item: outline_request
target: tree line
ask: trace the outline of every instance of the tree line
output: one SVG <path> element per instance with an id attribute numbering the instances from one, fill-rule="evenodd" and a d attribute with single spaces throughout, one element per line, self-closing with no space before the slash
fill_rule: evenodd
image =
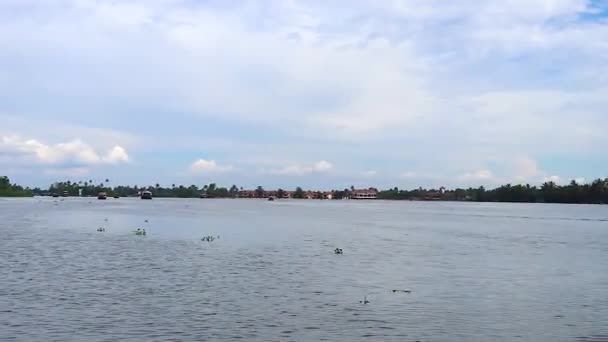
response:
<path id="1" fill-rule="evenodd" d="M 559 185 L 553 182 L 546 182 L 539 186 L 506 184 L 493 189 L 487 189 L 482 186 L 477 188 L 435 189 L 422 189 L 402 190 L 396 187 L 391 189 L 379 191 L 378 198 L 388 200 L 434 200 L 457 201 L 498 202 L 576 203 L 585 204 L 608 204 L 608 178 L 604 179 L 597 179 L 590 183 L 580 184 L 573 180 L 569 184 Z M 287 191 L 282 189 L 267 191 L 261 185 L 249 192 L 244 191 L 242 187 L 233 186 L 229 187 L 223 187 L 213 183 L 199 187 L 195 185 L 186 186 L 173 184 L 169 187 L 164 187 L 159 184 L 151 186 L 126 185 L 110 186 L 108 178 L 97 184 L 91 180 L 85 181 L 64 181 L 51 184 L 48 189 L 30 188 L 11 183 L 9 177 L 3 176 L 0 180 L 0 196 L 11 197 L 40 195 L 95 196 L 101 192 L 106 192 L 108 196 L 117 196 L 121 197 L 136 196 L 143 191 L 151 191 L 155 197 L 194 198 L 202 197 L 213 198 L 235 198 L 247 193 L 250 197 L 263 198 L 271 194 L 276 197 L 281 198 L 287 197 Z M 300 186 L 290 193 L 292 198 L 300 199 L 305 198 L 323 199 L 330 193 L 332 199 L 341 199 L 350 197 L 354 187 L 348 189 L 340 190 L 333 190 L 328 192 L 314 191 L 305 191 Z"/>
<path id="2" fill-rule="evenodd" d="M 200 197 L 204 193 L 206 197 L 213 198 L 223 198 L 236 197 L 240 189 L 235 185 L 229 188 L 221 187 L 213 183 L 205 185 L 201 188 L 194 184 L 189 186 L 179 185 L 173 184 L 169 187 L 164 187 L 157 183 L 152 186 L 141 186 L 135 185 L 131 186 L 125 185 L 113 186 L 109 186 L 109 178 L 98 184 L 94 184 L 91 180 L 87 181 L 67 181 L 54 183 L 46 190 L 35 194 L 41 194 L 50 195 L 55 194 L 73 196 L 97 196 L 100 192 L 104 192 L 109 196 L 127 197 L 132 196 L 136 196 L 143 191 L 151 191 L 155 197 L 178 198 L 195 198 Z"/>
<path id="3" fill-rule="evenodd" d="M 601 204 L 608 204 L 608 178 L 604 179 L 597 179 L 590 183 L 580 184 L 573 180 L 568 185 L 559 185 L 554 182 L 546 182 L 539 186 L 506 184 L 490 190 L 483 187 L 463 189 L 459 188 L 443 191 L 432 189 L 399 190 L 398 188 L 382 191 L 378 194 L 378 198 L 392 200 L 442 200 L 463 201 L 496 202 L 556 203 Z"/>
<path id="4" fill-rule="evenodd" d="M 23 197 L 32 196 L 32 193 L 30 189 L 11 183 L 9 178 L 3 175 L 0 179 L 0 197 Z"/>

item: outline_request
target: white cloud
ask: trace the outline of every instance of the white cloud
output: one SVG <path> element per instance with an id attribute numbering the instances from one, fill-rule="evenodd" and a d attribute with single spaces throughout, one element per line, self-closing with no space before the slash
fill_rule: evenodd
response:
<path id="1" fill-rule="evenodd" d="M 106 162 L 111 163 L 128 162 L 129 161 L 129 157 L 126 151 L 123 147 L 119 146 L 114 146 L 110 152 L 102 159 Z"/>
<path id="2" fill-rule="evenodd" d="M 196 174 L 205 173 L 218 173 L 232 171 L 233 167 L 230 165 L 223 166 L 219 165 L 215 160 L 210 160 L 200 159 L 191 164 L 190 169 L 191 172 Z"/>
<path id="3" fill-rule="evenodd" d="M 270 170 L 268 173 L 273 174 L 280 175 L 284 175 L 299 176 L 312 174 L 317 173 L 326 173 L 332 171 L 334 168 L 333 164 L 327 161 L 322 160 L 314 163 L 310 165 L 294 164 L 290 164 L 280 168 Z"/>
<path id="4" fill-rule="evenodd" d="M 535 160 L 528 157 L 521 157 L 516 159 L 515 164 L 515 178 L 518 180 L 526 180 L 530 179 L 535 178 L 543 172 L 539 168 L 538 164 Z"/>
<path id="5" fill-rule="evenodd" d="M 141 114 L 152 107 L 174 116 L 170 121 L 194 128 L 193 118 L 212 122 L 259 125 L 241 150 L 241 158 L 250 157 L 252 148 L 261 155 L 284 160 L 277 151 L 300 147 L 299 159 L 314 160 L 317 146 L 300 141 L 324 142 L 333 152 L 324 157 L 362 170 L 366 165 L 358 152 L 326 142 L 364 142 L 368 155 L 384 155 L 381 161 L 405 170 L 405 160 L 421 167 L 401 177 L 412 181 L 429 179 L 429 169 L 435 179 L 487 179 L 482 171 L 490 171 L 495 179 L 522 181 L 539 180 L 550 174 L 588 174 L 571 169 L 583 164 L 561 166 L 562 170 L 546 170 L 533 158 L 516 160 L 523 152 L 540 160 L 607 150 L 608 140 L 602 129 L 608 126 L 606 69 L 608 26 L 606 20 L 586 20 L 579 15 L 593 12 L 601 2 L 578 0 L 458 0 L 353 1 L 347 8 L 340 2 L 301 1 L 239 2 L 189 2 L 165 0 L 105 2 L 86 0 L 30 1 L 37 6 L 14 6 L 15 0 L 0 4 L 0 44 L 2 50 L 0 93 L 24 109 L 25 126 L 40 126 L 39 117 L 58 117 L 67 122 L 102 122 L 91 113 L 95 100 L 111 108 L 133 108 L 133 116 L 102 108 L 104 118 L 135 131 L 173 132 L 163 127 L 140 128 Z M 111 163 L 129 160 L 120 150 L 101 155 L 95 139 L 84 133 L 90 145 L 73 142 L 49 148 L 35 140 L 20 148 L 49 163 L 68 158 L 88 163 Z M 270 173 L 303 175 L 332 170 L 332 166 L 294 163 L 276 167 Z M 146 143 L 176 149 L 190 138 L 180 130 Z M 231 128 L 207 130 L 205 139 L 213 139 L 213 133 L 227 140 L 240 134 Z M 258 140 L 272 141 L 277 147 L 270 156 Z M 256 139 L 255 135 L 275 131 L 280 138 Z M 489 166 L 493 158 L 502 159 L 503 169 Z M 227 168 L 207 165 L 200 166 L 206 172 Z M 104 139 L 131 149 L 124 141 Z"/>
<path id="6" fill-rule="evenodd" d="M 490 170 L 486 169 L 478 169 L 480 170 L 475 170 L 471 172 L 468 172 L 460 176 L 459 179 L 460 181 L 473 182 L 480 182 L 485 183 L 489 181 L 494 179 L 494 175 L 493 174 Z"/>
<path id="7" fill-rule="evenodd" d="M 323 160 L 315 163 L 314 163 L 313 167 L 313 171 L 318 172 L 325 172 L 329 171 L 333 169 L 333 165 L 329 162 Z"/>
<path id="8" fill-rule="evenodd" d="M 544 178 L 543 180 L 543 184 L 545 182 L 552 182 L 556 184 L 560 184 L 562 180 L 561 181 L 561 177 L 554 175 L 553 176 L 549 176 Z"/>
<path id="9" fill-rule="evenodd" d="M 26 162 L 32 162 L 51 165 L 73 164 L 80 165 L 95 165 L 123 163 L 129 161 L 129 157 L 125 149 L 120 146 L 115 146 L 104 155 L 101 154 L 89 145 L 78 139 L 63 143 L 59 143 L 51 145 L 43 143 L 35 139 L 23 139 L 17 136 L 3 136 L 0 140 L 0 153 L 14 157 L 15 163 L 19 160 Z"/>
<path id="10" fill-rule="evenodd" d="M 379 173 L 375 170 L 368 170 L 363 173 L 363 175 L 369 177 L 373 177 L 377 175 Z"/>
<path id="11" fill-rule="evenodd" d="M 550 177 L 545 177 L 542 182 L 552 182 L 558 185 L 566 185 L 570 183 L 573 179 L 578 185 L 587 184 L 586 178 L 582 177 L 567 178 L 558 176 L 548 176 Z"/>
<path id="12" fill-rule="evenodd" d="M 403 178 L 415 178 L 419 177 L 419 174 L 415 172 L 411 171 L 407 171 L 400 174 L 400 177 Z"/>
<path id="13" fill-rule="evenodd" d="M 47 169 L 45 170 L 45 174 L 55 176 L 63 176 L 78 177 L 86 175 L 90 173 L 91 171 L 92 170 L 86 167 L 77 167 L 75 168 L 53 168 Z"/>

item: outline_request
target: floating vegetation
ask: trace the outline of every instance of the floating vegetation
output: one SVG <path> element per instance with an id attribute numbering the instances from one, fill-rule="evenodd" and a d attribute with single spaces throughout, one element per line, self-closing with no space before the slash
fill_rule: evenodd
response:
<path id="1" fill-rule="evenodd" d="M 201 238 L 201 241 L 211 242 L 215 240 L 216 238 L 213 236 L 203 236 L 205 237 Z M 219 239 L 219 236 L 216 237 Z"/>
<path id="2" fill-rule="evenodd" d="M 144 229 L 136 229 L 138 230 L 134 231 L 135 235 L 144 236 L 146 235 L 146 230 Z"/>
<path id="3" fill-rule="evenodd" d="M 392 292 L 395 293 L 399 292 L 402 293 L 410 293 L 413 291 L 409 290 L 403 290 L 393 289 Z"/>
<path id="4" fill-rule="evenodd" d="M 105 232 L 105 228 L 103 227 L 99 227 L 98 229 L 97 227 L 97 232 Z"/>
<path id="5" fill-rule="evenodd" d="M 335 248 L 334 252 L 336 255 L 340 255 L 343 254 L 343 249 L 339 248 Z"/>

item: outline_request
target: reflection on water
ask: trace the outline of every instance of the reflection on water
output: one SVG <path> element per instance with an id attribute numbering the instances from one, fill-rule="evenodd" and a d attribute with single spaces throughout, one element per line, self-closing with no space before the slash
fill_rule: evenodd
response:
<path id="1" fill-rule="evenodd" d="M 332 341 L 378 340 L 385 341 L 607 341 L 608 312 L 608 206 L 585 206 L 449 203 L 315 201 L 198 200 L 124 199 L 101 201 L 72 198 L 61 201 L 46 199 L 0 199 L 0 340 L 146 341 L 161 340 Z M 132 231 L 146 228 L 147 236 L 136 236 Z M 200 241 L 203 236 L 219 236 L 220 240 Z M 334 254 L 335 247 L 344 249 L 341 255 Z M 360 304 L 365 297 L 370 303 Z"/>

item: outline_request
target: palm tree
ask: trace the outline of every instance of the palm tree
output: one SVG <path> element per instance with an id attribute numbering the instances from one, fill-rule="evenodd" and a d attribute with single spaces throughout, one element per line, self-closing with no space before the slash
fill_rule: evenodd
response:
<path id="1" fill-rule="evenodd" d="M 258 198 L 263 198 L 265 193 L 265 192 L 262 186 L 258 186 L 255 191 L 255 196 Z"/>
<path id="2" fill-rule="evenodd" d="M 304 192 L 302 188 L 300 187 L 296 187 L 295 192 L 294 190 L 293 198 L 300 199 L 304 198 Z"/>

